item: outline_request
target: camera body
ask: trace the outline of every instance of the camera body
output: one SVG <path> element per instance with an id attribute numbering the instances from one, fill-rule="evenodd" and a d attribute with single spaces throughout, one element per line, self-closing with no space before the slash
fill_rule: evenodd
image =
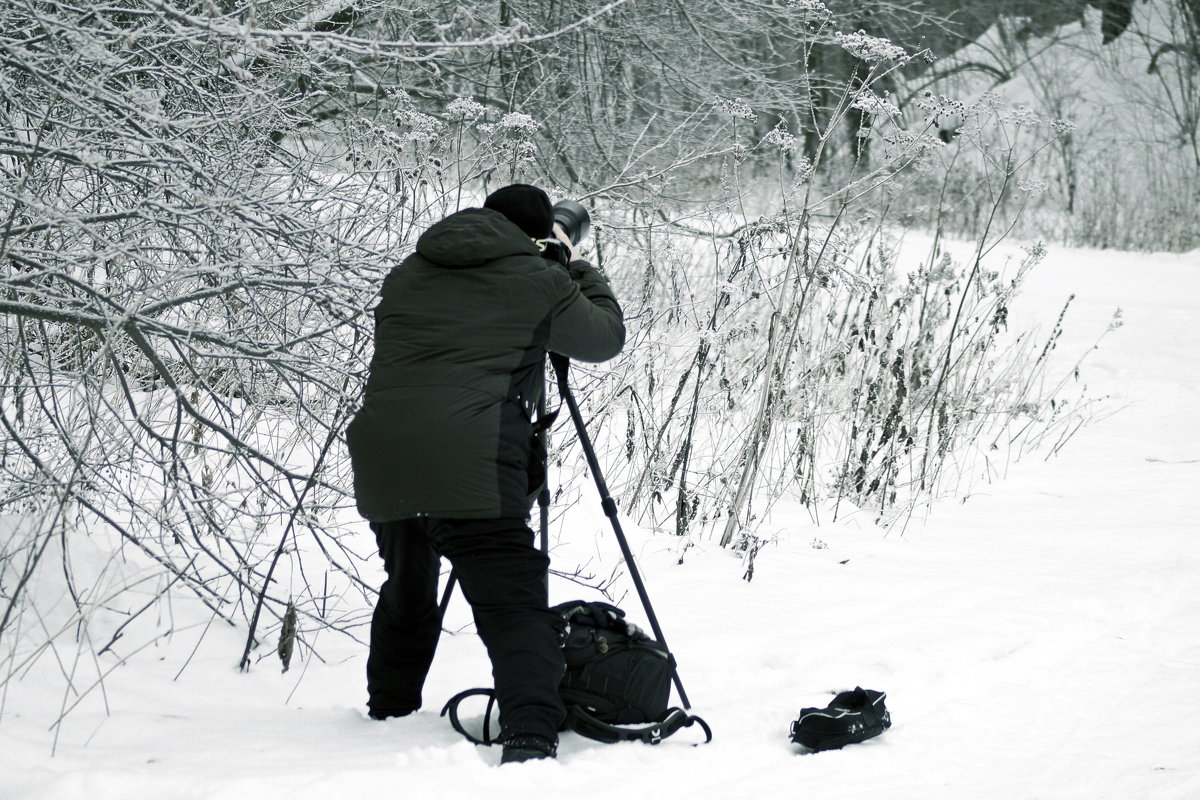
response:
<path id="1" fill-rule="evenodd" d="M 576 201 L 570 200 L 563 200 L 553 206 L 553 220 L 563 231 L 573 244 L 577 244 L 585 238 L 591 227 L 590 215 L 586 208 Z M 570 259 L 570 252 L 566 245 L 556 239 L 552 239 L 545 245 L 544 256 L 549 259 L 554 260 L 566 266 Z"/>

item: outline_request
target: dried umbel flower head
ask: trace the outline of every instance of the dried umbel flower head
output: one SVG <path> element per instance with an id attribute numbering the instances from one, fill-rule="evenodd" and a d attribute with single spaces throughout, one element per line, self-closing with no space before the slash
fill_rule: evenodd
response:
<path id="1" fill-rule="evenodd" d="M 482 116 L 485 112 L 485 107 L 471 98 L 459 97 L 448 103 L 444 111 L 447 117 L 456 121 L 472 121 Z"/>
<path id="2" fill-rule="evenodd" d="M 855 57 L 872 64 L 883 62 L 894 62 L 903 63 L 910 58 L 906 51 L 901 47 L 884 38 L 870 36 L 861 30 L 855 33 L 848 34 L 841 32 L 834 33 L 834 38 L 841 47 Z"/>
<path id="3" fill-rule="evenodd" d="M 1038 241 L 1021 248 L 1025 254 L 1026 261 L 1032 266 L 1042 262 L 1048 254 L 1048 250 L 1043 242 Z"/>
<path id="4" fill-rule="evenodd" d="M 431 116 L 408 108 L 397 110 L 393 116 L 404 140 L 429 142 L 437 138 L 442 128 L 442 122 Z"/>
<path id="5" fill-rule="evenodd" d="M 1074 132 L 1077 128 L 1077 124 L 1070 120 L 1060 118 L 1056 118 L 1048 121 L 1052 129 L 1057 135 L 1066 135 Z"/>
<path id="6" fill-rule="evenodd" d="M 753 122 L 757 120 L 757 115 L 750 107 L 738 100 L 731 100 L 724 98 L 717 98 L 716 103 L 717 107 L 723 112 L 737 118 L 745 119 L 748 121 Z"/>
<path id="7" fill-rule="evenodd" d="M 968 112 L 967 106 L 963 101 L 951 98 L 944 95 L 936 95 L 928 89 L 921 92 L 916 101 L 916 106 L 929 112 L 934 118 L 944 116 L 950 117 L 965 118 Z"/>
<path id="8" fill-rule="evenodd" d="M 872 115 L 882 115 L 892 118 L 899 117 L 900 111 L 898 107 L 885 98 L 877 95 L 869 90 L 862 90 L 854 96 L 852 107 Z"/>
<path id="9" fill-rule="evenodd" d="M 536 145 L 532 142 L 527 140 L 516 141 L 511 150 L 513 158 L 520 161 L 532 161 L 536 159 L 537 151 Z"/>
<path id="10" fill-rule="evenodd" d="M 791 9 L 799 10 L 803 12 L 819 14 L 825 16 L 831 16 L 831 13 L 826 5 L 818 0 L 788 0 L 787 6 Z"/>
<path id="11" fill-rule="evenodd" d="M 1010 111 L 1004 118 L 1007 122 L 1015 125 L 1033 127 L 1042 124 L 1044 120 L 1035 112 L 1030 108 L 1023 106 L 1018 106 Z"/>
<path id="12" fill-rule="evenodd" d="M 528 114 L 520 112 L 510 112 L 502 117 L 498 124 L 499 128 L 503 131 L 511 134 L 525 136 L 533 135 L 539 126 L 537 122 Z"/>
<path id="13" fill-rule="evenodd" d="M 782 152 L 790 152 L 796 147 L 796 137 L 787 130 L 785 125 L 781 122 L 774 128 L 764 136 L 764 142 L 776 147 Z"/>
<path id="14" fill-rule="evenodd" d="M 1019 179 L 1017 183 L 1018 189 L 1023 192 L 1033 195 L 1038 195 L 1047 192 L 1049 188 L 1048 184 L 1044 181 L 1031 179 Z"/>

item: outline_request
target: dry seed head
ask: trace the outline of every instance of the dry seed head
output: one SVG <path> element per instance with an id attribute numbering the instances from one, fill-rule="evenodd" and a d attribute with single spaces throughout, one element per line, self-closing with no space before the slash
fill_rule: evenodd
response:
<path id="1" fill-rule="evenodd" d="M 881 114 L 891 118 L 897 118 L 900 114 L 899 108 L 884 97 L 879 96 L 869 90 L 863 90 L 856 94 L 852 103 L 852 107 L 870 114 Z"/>
<path id="2" fill-rule="evenodd" d="M 458 97 L 450 102 L 445 109 L 445 114 L 452 119 L 466 121 L 472 121 L 482 116 L 485 112 L 485 107 L 472 99 L 464 97 Z"/>
<path id="3" fill-rule="evenodd" d="M 788 0 L 788 7 L 794 9 L 804 12 L 815 13 L 827 16 L 832 16 L 831 12 L 824 3 L 819 0 Z"/>
<path id="4" fill-rule="evenodd" d="M 797 138 L 788 131 L 782 122 L 765 135 L 764 140 L 767 143 L 778 147 L 781 152 L 789 152 L 795 148 Z"/>
<path id="5" fill-rule="evenodd" d="M 499 128 L 507 132 L 519 135 L 530 135 L 535 134 L 539 125 L 530 115 L 520 112 L 510 112 L 502 117 L 498 124 Z"/>
<path id="6" fill-rule="evenodd" d="M 716 103 L 717 107 L 722 111 L 736 118 L 741 118 L 753 122 L 757 120 L 757 114 L 747 105 L 736 99 L 732 100 L 724 98 L 717 98 Z"/>
<path id="7" fill-rule="evenodd" d="M 440 121 L 429 115 L 410 109 L 401 109 L 394 112 L 393 117 L 397 125 L 401 130 L 401 136 L 408 141 L 430 142 L 437 138 L 443 125 Z"/>
<path id="8" fill-rule="evenodd" d="M 834 34 L 834 38 L 841 47 L 855 57 L 872 64 L 888 61 L 903 63 L 909 59 L 907 52 L 902 48 L 885 38 L 870 36 L 863 29 L 857 32 L 849 34 L 838 32 Z"/>

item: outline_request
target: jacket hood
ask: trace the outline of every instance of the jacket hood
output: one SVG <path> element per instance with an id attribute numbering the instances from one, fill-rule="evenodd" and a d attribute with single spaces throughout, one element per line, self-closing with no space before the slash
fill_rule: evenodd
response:
<path id="1" fill-rule="evenodd" d="M 475 266 L 507 256 L 518 255 L 540 255 L 538 248 L 524 232 L 502 214 L 491 209 L 469 208 L 451 215 L 436 223 L 420 236 L 416 245 L 416 252 L 431 262 L 445 267 L 468 267 Z"/>

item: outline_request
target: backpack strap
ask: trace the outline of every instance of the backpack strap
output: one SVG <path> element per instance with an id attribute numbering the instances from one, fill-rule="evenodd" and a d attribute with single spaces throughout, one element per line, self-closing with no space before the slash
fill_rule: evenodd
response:
<path id="1" fill-rule="evenodd" d="M 698 724 L 706 734 L 705 744 L 712 741 L 712 733 L 710 727 L 702 718 L 689 714 L 678 708 L 667 709 L 657 722 L 639 726 L 616 726 L 602 721 L 591 715 L 580 706 L 576 705 L 569 708 L 566 723 L 567 728 L 588 738 L 607 743 L 613 743 L 621 741 L 639 741 L 649 744 L 657 744 L 682 728 Z"/>
<path id="2" fill-rule="evenodd" d="M 668 709 L 657 722 L 639 726 L 617 726 L 606 723 L 589 714 L 577 704 L 569 708 L 565 727 L 588 738 L 602 742 L 639 741 L 649 744 L 657 744 L 683 728 L 699 724 L 706 736 L 705 743 L 712 742 L 711 728 L 702 718 L 689 714 L 678 708 Z M 476 745 L 492 745 L 498 741 L 491 736 L 490 721 L 496 700 L 494 689 L 475 688 L 463 691 L 448 700 L 440 715 L 449 717 L 452 726 L 457 732 Z M 488 700 L 485 712 L 482 738 L 474 736 L 464 728 L 458 715 L 458 707 L 462 701 L 473 696 L 486 696 Z"/>
<path id="3" fill-rule="evenodd" d="M 476 745 L 490 745 L 498 741 L 491 736 L 490 723 L 492 712 L 496 702 L 496 697 L 493 689 L 477 688 L 463 691 L 448 700 L 439 716 L 449 716 L 452 727 L 459 733 Z M 473 696 L 486 696 L 488 701 L 484 716 L 483 731 L 483 737 L 479 738 L 466 731 L 462 725 L 458 715 L 458 706 L 465 699 Z"/>

